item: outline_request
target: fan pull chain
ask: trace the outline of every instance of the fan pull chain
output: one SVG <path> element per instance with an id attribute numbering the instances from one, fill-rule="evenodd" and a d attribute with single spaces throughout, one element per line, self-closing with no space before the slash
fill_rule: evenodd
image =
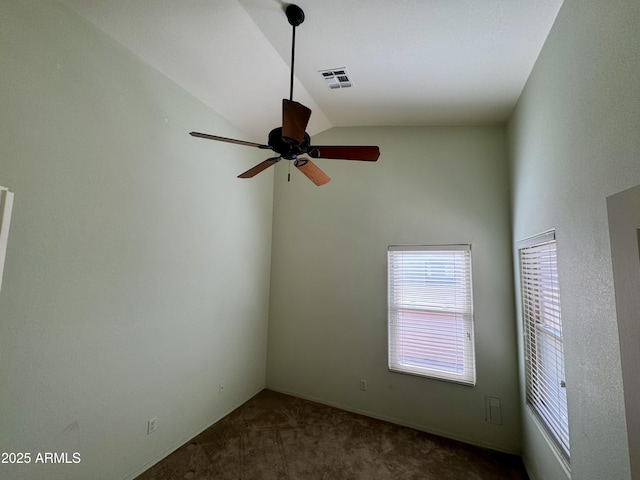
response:
<path id="1" fill-rule="evenodd" d="M 290 182 L 291 172 L 290 174 L 291 170 L 291 162 L 288 162 L 288 180 L 286 181 Z"/>

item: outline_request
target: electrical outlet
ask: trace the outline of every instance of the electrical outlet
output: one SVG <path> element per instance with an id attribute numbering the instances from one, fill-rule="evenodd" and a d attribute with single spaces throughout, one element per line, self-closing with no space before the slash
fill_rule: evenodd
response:
<path id="1" fill-rule="evenodd" d="M 147 435 L 149 435 L 155 432 L 157 424 L 157 416 L 150 419 L 148 420 L 148 424 Z"/>
<path id="2" fill-rule="evenodd" d="M 360 381 L 360 390 L 362 391 L 366 391 L 367 389 L 367 384 L 366 380 L 362 379 Z"/>
<path id="3" fill-rule="evenodd" d="M 224 384 L 219 384 L 219 388 L 218 391 L 219 395 L 223 394 L 224 390 Z"/>

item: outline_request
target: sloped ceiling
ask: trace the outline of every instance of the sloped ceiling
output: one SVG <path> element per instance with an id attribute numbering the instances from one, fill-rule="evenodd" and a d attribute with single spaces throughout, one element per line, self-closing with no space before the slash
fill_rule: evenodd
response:
<path id="1" fill-rule="evenodd" d="M 306 19 L 296 30 L 296 47 L 294 99 L 314 110 L 308 130 L 312 135 L 333 126 L 398 125 L 460 125 L 501 123 L 509 118 L 561 5 L 563 0 L 341 0 L 301 1 L 297 4 L 305 11 Z M 274 0 L 60 0 L 67 6 L 206 103 L 246 133 L 246 140 L 264 142 L 268 131 L 280 124 L 281 98 L 288 98 L 292 29 L 283 13 L 288 3 Z M 318 71 L 346 66 L 353 80 L 352 88 L 328 89 Z"/>

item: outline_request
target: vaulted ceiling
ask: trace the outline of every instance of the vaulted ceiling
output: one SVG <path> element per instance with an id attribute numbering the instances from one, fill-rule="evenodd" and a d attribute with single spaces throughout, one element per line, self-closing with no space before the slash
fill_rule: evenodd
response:
<path id="1" fill-rule="evenodd" d="M 333 126 L 398 125 L 469 125 L 502 123 L 508 119 L 523 88 L 560 7 L 563 0 L 300 0 L 296 3 L 305 11 L 306 19 L 296 30 L 296 46 L 294 99 L 314 110 L 308 132 L 313 134 Z M 62 0 L 60 1 L 207 104 L 245 132 L 247 141 L 265 142 L 267 131 L 281 123 L 281 98 L 288 98 L 292 31 L 284 13 L 287 3 L 275 0 Z M 318 71 L 346 66 L 352 81 L 351 88 L 329 89 Z"/>

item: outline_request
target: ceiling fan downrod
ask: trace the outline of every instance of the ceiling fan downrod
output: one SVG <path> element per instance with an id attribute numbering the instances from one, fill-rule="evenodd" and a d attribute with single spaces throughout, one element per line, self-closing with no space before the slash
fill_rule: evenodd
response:
<path id="1" fill-rule="evenodd" d="M 300 25 L 304 21 L 305 17 L 303 10 L 295 4 L 291 4 L 287 6 L 285 11 L 288 21 L 293 27 L 292 40 L 291 65 L 290 82 L 290 95 L 289 100 L 293 102 L 294 67 L 295 55 L 295 39 L 296 27 Z"/>

